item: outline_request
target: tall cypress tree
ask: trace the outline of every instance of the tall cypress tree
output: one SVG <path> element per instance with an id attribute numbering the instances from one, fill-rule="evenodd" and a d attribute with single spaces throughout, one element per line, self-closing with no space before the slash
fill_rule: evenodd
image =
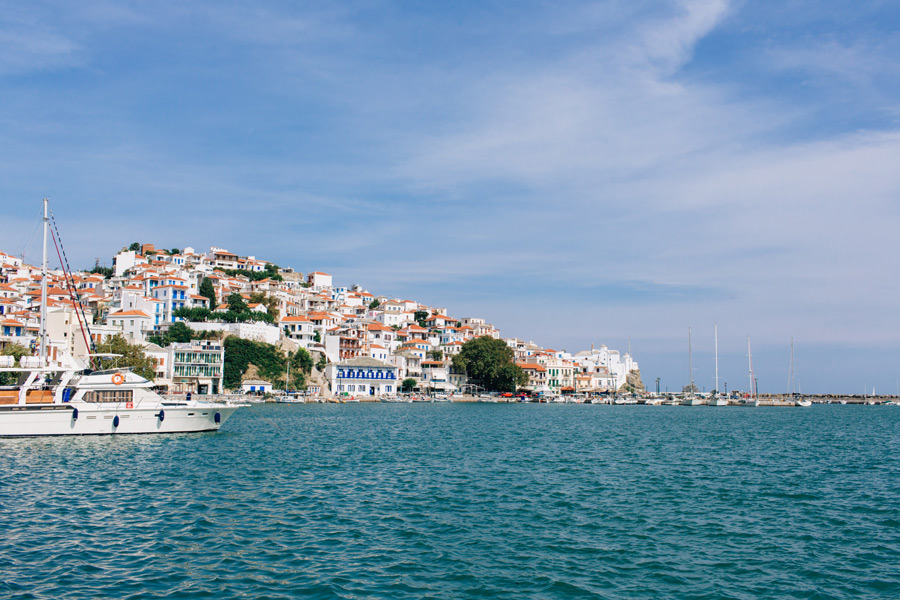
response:
<path id="1" fill-rule="evenodd" d="M 211 280 L 208 278 L 204 277 L 199 288 L 199 294 L 209 299 L 209 310 L 215 310 L 217 306 L 215 290 Z"/>

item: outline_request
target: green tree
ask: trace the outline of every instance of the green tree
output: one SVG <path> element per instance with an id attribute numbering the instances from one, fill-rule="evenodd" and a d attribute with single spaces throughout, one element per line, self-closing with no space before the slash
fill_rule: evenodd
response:
<path id="1" fill-rule="evenodd" d="M 484 336 L 469 341 L 462 345 L 461 352 L 453 357 L 452 362 L 454 369 L 458 372 L 465 373 L 467 377 L 488 391 L 509 392 L 516 392 L 516 387 L 527 384 L 528 378 L 526 373 L 514 363 L 514 352 L 503 340 L 495 339 L 489 336 Z"/>
<path id="2" fill-rule="evenodd" d="M 211 310 L 201 307 L 196 307 L 190 308 L 186 307 L 182 307 L 177 309 L 172 313 L 174 317 L 185 319 L 192 322 L 208 321 L 213 314 Z"/>
<path id="3" fill-rule="evenodd" d="M 225 388 L 234 389 L 240 386 L 242 377 L 251 363 L 257 367 L 260 377 L 270 381 L 278 381 L 286 371 L 287 360 L 284 353 L 274 345 L 230 336 L 224 340 L 225 358 L 223 369 L 223 384 Z"/>
<path id="4" fill-rule="evenodd" d="M 241 294 L 235 292 L 229 295 L 226 301 L 230 311 L 237 313 L 242 313 L 247 311 L 248 307 Z"/>
<path id="5" fill-rule="evenodd" d="M 263 292 L 256 292 L 251 294 L 250 299 L 250 303 L 258 303 L 265 306 L 268 314 L 272 316 L 273 320 L 277 322 L 279 315 L 279 300 L 274 296 L 268 295 Z"/>
<path id="6" fill-rule="evenodd" d="M 427 351 L 427 355 L 431 360 L 438 361 L 443 361 L 443 351 L 440 349 L 435 349 Z"/>
<path id="7" fill-rule="evenodd" d="M 313 359 L 309 352 L 304 348 L 298 348 L 293 355 L 291 364 L 292 368 L 296 368 L 307 375 L 311 373 L 313 366 Z"/>
<path id="8" fill-rule="evenodd" d="M 114 269 L 110 267 L 104 267 L 96 266 L 89 271 L 89 272 L 93 274 L 98 274 L 102 275 L 106 279 L 111 278 L 114 274 Z"/>
<path id="9" fill-rule="evenodd" d="M 407 393 L 411 391 L 416 387 L 417 383 L 416 379 L 410 378 L 405 378 L 401 383 L 401 387 L 402 391 Z"/>
<path id="10" fill-rule="evenodd" d="M 96 345 L 96 354 L 117 354 L 121 357 L 101 358 L 96 358 L 95 369 L 100 370 L 121 367 L 132 367 L 133 372 L 144 378 L 152 381 L 155 376 L 156 360 L 146 356 L 142 345 L 129 343 L 120 333 Z"/>
<path id="11" fill-rule="evenodd" d="M 283 276 L 279 273 L 280 267 L 272 263 L 267 263 L 264 268 L 264 272 L 267 276 L 275 281 L 283 281 Z"/>
<path id="12" fill-rule="evenodd" d="M 196 332 L 184 323 L 182 322 L 176 322 L 169 327 L 166 334 L 170 342 L 185 343 L 189 342 L 196 337 Z"/>
<path id="13" fill-rule="evenodd" d="M 129 251 L 140 252 L 141 248 L 141 244 L 137 242 L 135 242 L 130 245 L 128 249 Z"/>
<path id="14" fill-rule="evenodd" d="M 372 300 L 373 301 L 369 303 L 368 308 L 370 309 L 374 309 L 380 306 L 380 302 L 377 298 Z"/>
<path id="15" fill-rule="evenodd" d="M 199 295 L 206 297 L 209 301 L 209 310 L 215 310 L 217 306 L 216 293 L 211 279 L 204 277 L 199 288 Z"/>
<path id="16" fill-rule="evenodd" d="M 3 350 L 0 355 L 5 356 L 13 356 L 17 364 L 22 356 L 30 356 L 31 354 L 30 350 L 26 347 L 18 343 L 9 343 Z M 0 385 L 15 385 L 17 381 L 17 374 L 13 372 L 2 372 L 0 375 Z"/>
<path id="17" fill-rule="evenodd" d="M 316 343 L 321 343 L 322 339 L 319 330 L 315 330 L 314 332 L 314 336 L 313 338 Z"/>
<path id="18" fill-rule="evenodd" d="M 294 353 L 288 352 L 288 361 L 290 364 L 290 378 L 285 389 L 296 389 L 305 387 L 307 378 L 312 371 L 313 361 L 309 353 L 303 348 L 298 348 Z"/>
<path id="19" fill-rule="evenodd" d="M 414 312 L 414 320 L 422 327 L 426 327 L 426 320 L 429 315 L 427 311 L 423 310 L 418 310 Z"/>

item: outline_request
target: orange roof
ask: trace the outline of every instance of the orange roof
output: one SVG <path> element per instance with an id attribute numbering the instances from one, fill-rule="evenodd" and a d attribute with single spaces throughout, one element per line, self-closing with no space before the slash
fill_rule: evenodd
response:
<path id="1" fill-rule="evenodd" d="M 109 317 L 117 317 L 130 316 L 150 318 L 151 317 L 141 310 L 130 310 L 128 311 L 122 311 L 110 314 Z"/>
<path id="2" fill-rule="evenodd" d="M 540 365 L 532 363 L 515 363 L 521 368 L 526 370 L 545 371 L 547 370 L 544 367 Z"/>
<path id="3" fill-rule="evenodd" d="M 47 291 L 48 296 L 54 295 L 58 296 L 62 295 L 63 296 L 68 295 L 68 292 L 62 289 L 53 287 L 49 287 Z M 41 290 L 37 290 L 35 291 L 29 292 L 25 295 L 32 296 L 41 296 Z"/>

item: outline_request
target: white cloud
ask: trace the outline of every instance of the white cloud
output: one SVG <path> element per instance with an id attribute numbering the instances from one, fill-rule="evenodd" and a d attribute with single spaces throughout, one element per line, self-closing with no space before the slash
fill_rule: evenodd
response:
<path id="1" fill-rule="evenodd" d="M 75 65 L 78 61 L 79 44 L 58 33 L 39 26 L 22 23 L 7 23 L 6 27 L 0 28 L 0 75 L 18 74 Z"/>

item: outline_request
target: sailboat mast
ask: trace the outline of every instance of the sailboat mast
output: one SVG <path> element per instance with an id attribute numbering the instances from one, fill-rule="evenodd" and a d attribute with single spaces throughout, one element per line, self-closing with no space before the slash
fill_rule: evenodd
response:
<path id="1" fill-rule="evenodd" d="M 42 259 L 41 303 L 40 322 L 40 344 L 39 355 L 41 368 L 47 366 L 47 330 L 46 326 L 47 314 L 47 297 L 48 293 L 47 286 L 47 248 L 48 226 L 48 198 L 43 198 L 43 236 Z"/>
<path id="2" fill-rule="evenodd" d="M 789 383 L 789 392 L 792 398 L 794 395 L 794 350 L 793 337 L 791 337 L 791 347 L 790 360 Z"/>
<path id="3" fill-rule="evenodd" d="M 720 396 L 719 395 L 719 388 L 718 365 L 718 350 L 717 327 L 717 323 L 714 323 L 715 347 L 715 383 L 716 397 Z"/>
<path id="4" fill-rule="evenodd" d="M 694 391 L 694 381 L 693 377 L 692 356 L 691 331 L 691 329 L 689 326 L 689 360 L 690 382 L 690 393 L 693 397 Z"/>
<path id="5" fill-rule="evenodd" d="M 748 363 L 749 367 L 750 387 L 750 394 L 751 398 L 755 398 L 755 388 L 753 371 L 752 362 L 752 356 L 750 336 L 748 336 Z"/>

